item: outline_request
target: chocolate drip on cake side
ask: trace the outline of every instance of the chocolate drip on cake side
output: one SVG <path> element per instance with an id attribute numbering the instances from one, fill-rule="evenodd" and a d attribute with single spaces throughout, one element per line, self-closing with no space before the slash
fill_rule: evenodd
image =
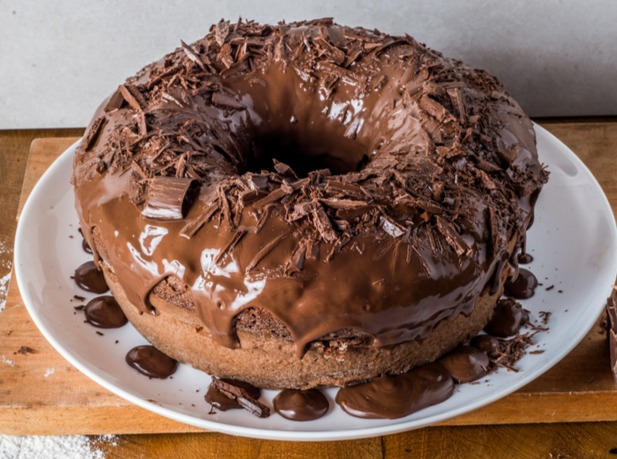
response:
<path id="1" fill-rule="evenodd" d="M 97 263 L 106 265 L 115 275 L 131 303 L 150 312 L 149 294 L 172 276 L 188 285 L 188 299 L 215 340 L 227 346 L 235 346 L 234 320 L 246 308 L 263 308 L 287 326 L 300 356 L 308 343 L 330 333 L 349 328 L 367 332 L 380 347 L 422 338 L 440 321 L 469 313 L 486 289 L 502 257 L 508 259 L 531 218 L 532 198 L 547 177 L 537 160 L 532 125 L 494 77 L 447 59 L 406 36 L 395 37 L 320 21 L 265 26 L 247 22 L 218 24 L 205 38 L 175 51 L 127 80 L 98 110 L 76 154 L 73 179 L 82 229 Z M 343 315 L 331 304 L 344 305 Z M 159 178 L 170 178 L 166 188 Z"/>

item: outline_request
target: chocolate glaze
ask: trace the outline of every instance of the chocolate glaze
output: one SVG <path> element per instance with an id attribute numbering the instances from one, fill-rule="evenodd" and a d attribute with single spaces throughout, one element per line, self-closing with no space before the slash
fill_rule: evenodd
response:
<path id="1" fill-rule="evenodd" d="M 132 76 L 97 110 L 75 155 L 73 179 L 80 222 L 98 263 L 106 262 L 117 276 L 130 302 L 143 311 L 149 310 L 148 294 L 167 276 L 176 276 L 190 287 L 190 302 L 216 342 L 231 347 L 235 346 L 234 318 L 248 308 L 262 308 L 287 325 L 300 355 L 309 342 L 341 329 L 359 330 L 375 337 L 374 344 L 382 347 L 425 337 L 439 321 L 470 312 L 488 281 L 504 268 L 508 241 L 523 237 L 536 195 L 548 176 L 538 162 L 532 123 L 494 77 L 426 48 L 408 36 L 391 37 L 379 32 L 335 25 L 329 20 L 263 26 L 250 22 L 219 22 L 201 41 L 183 46 Z M 185 199 L 166 199 L 166 219 L 144 218 L 141 211 L 149 206 L 153 176 L 196 180 L 198 191 L 184 214 Z M 95 246 L 93 232 L 98 234 L 103 247 Z"/>
<path id="2" fill-rule="evenodd" d="M 486 333 L 499 337 L 507 337 L 515 335 L 520 329 L 524 325 L 528 322 L 528 313 L 523 308 L 521 304 L 511 298 L 501 298 L 497 303 L 493 316 L 485 328 Z"/>
<path id="3" fill-rule="evenodd" d="M 340 405 L 342 409 L 351 415 L 363 418 L 379 418 L 394 419 L 406 416 L 421 409 L 441 402 L 447 399 L 452 395 L 454 388 L 453 380 L 447 370 L 441 365 L 437 363 L 431 363 L 419 367 L 407 373 L 396 376 L 383 376 L 372 380 L 366 383 L 341 388 L 336 394 L 336 403 Z"/>
<path id="4" fill-rule="evenodd" d="M 445 367 L 455 381 L 459 383 L 474 381 L 488 374 L 490 361 L 486 353 L 474 347 L 468 346 L 460 346 L 440 359 L 439 363 Z"/>
<path id="5" fill-rule="evenodd" d="M 274 398 L 273 403 L 275 411 L 285 418 L 296 421 L 308 421 L 317 419 L 325 415 L 329 408 L 329 404 L 328 400 L 323 393 L 315 389 L 303 390 L 286 389 L 282 391 Z"/>
<path id="6" fill-rule="evenodd" d="M 535 294 L 535 290 L 538 284 L 538 280 L 533 273 L 526 269 L 520 267 L 518 275 L 515 279 L 507 281 L 505 287 L 505 292 L 507 295 L 516 299 L 526 299 L 530 298 Z"/>
<path id="7" fill-rule="evenodd" d="M 86 320 L 92 325 L 99 328 L 119 328 L 126 324 L 128 320 L 122 310 L 113 296 L 105 295 L 107 296 L 99 296 L 89 301 L 86 305 L 84 309 Z"/>
<path id="8" fill-rule="evenodd" d="M 242 409 L 242 407 L 237 400 L 229 397 L 223 393 L 214 385 L 210 385 L 207 392 L 204 397 L 206 402 L 210 403 L 214 407 L 222 411 L 226 411 L 230 409 Z M 246 382 L 242 381 L 225 378 L 222 378 L 222 380 L 245 390 L 252 398 L 257 399 L 261 396 L 261 389 L 254 386 Z"/>
<path id="9" fill-rule="evenodd" d="M 88 261 L 79 266 L 74 273 L 74 280 L 79 287 L 87 291 L 95 293 L 103 293 L 108 291 L 109 289 L 102 272 L 93 261 Z"/>
<path id="10" fill-rule="evenodd" d="M 165 379 L 174 373 L 177 368 L 177 361 L 167 356 L 151 345 L 140 345 L 130 350 L 126 356 L 126 362 L 139 372 L 151 378 Z"/>
<path id="11" fill-rule="evenodd" d="M 527 264 L 531 263 L 534 259 L 532 255 L 528 253 L 520 253 L 518 256 L 518 262 L 521 264 Z"/>

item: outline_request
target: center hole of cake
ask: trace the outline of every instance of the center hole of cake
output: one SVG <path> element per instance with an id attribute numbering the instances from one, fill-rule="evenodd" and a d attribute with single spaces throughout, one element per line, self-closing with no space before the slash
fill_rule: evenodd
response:
<path id="1" fill-rule="evenodd" d="M 290 166 L 299 178 L 308 177 L 310 172 L 328 168 L 333 175 L 345 174 L 356 171 L 361 170 L 368 161 L 365 147 L 358 143 L 345 138 L 336 138 L 324 132 L 305 133 L 301 135 L 291 132 L 281 132 L 264 134 L 254 137 L 251 150 L 247 156 L 243 172 L 249 172 L 274 171 L 275 160 Z"/>

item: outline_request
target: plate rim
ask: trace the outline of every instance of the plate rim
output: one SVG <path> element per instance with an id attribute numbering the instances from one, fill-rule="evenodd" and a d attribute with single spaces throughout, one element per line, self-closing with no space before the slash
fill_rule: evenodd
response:
<path id="1" fill-rule="evenodd" d="M 603 310 L 598 306 L 598 312 L 571 342 L 569 346 L 564 346 L 551 361 L 540 368 L 530 372 L 529 376 L 493 392 L 488 396 L 449 412 L 439 413 L 419 420 L 407 421 L 396 419 L 391 424 L 369 427 L 361 427 L 344 430 L 301 430 L 301 423 L 296 423 L 299 430 L 290 430 L 249 427 L 194 417 L 148 401 L 125 390 L 92 371 L 59 342 L 43 322 L 36 311 L 27 286 L 27 277 L 22 266 L 22 249 L 25 230 L 23 222 L 28 220 L 28 216 L 37 207 L 35 198 L 50 180 L 67 162 L 71 162 L 75 150 L 81 138 L 66 149 L 41 176 L 30 193 L 20 213 L 15 236 L 14 263 L 17 282 L 20 288 L 21 296 L 31 318 L 45 338 L 64 359 L 102 387 L 134 404 L 157 414 L 173 420 L 197 427 L 234 435 L 273 440 L 300 441 L 322 441 L 349 440 L 393 434 L 428 426 L 470 412 L 494 402 L 512 393 L 536 379 L 562 360 L 584 338 L 595 323 Z M 604 211 L 603 215 L 612 216 L 611 232 L 613 245 L 617 239 L 617 227 L 610 203 L 599 183 L 580 158 L 559 139 L 544 128 L 534 123 L 534 128 L 538 137 L 543 136 L 569 155 L 568 159 L 572 160 L 584 173 L 597 194 Z M 612 272 L 617 274 L 617 254 L 610 259 Z M 607 285 L 606 297 L 610 294 L 613 285 Z"/>

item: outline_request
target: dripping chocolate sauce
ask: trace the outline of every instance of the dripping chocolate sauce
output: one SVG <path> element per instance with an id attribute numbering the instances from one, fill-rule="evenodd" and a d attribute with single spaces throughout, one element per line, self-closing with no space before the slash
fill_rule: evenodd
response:
<path id="1" fill-rule="evenodd" d="M 529 315 L 515 299 L 524 299 L 532 297 L 538 282 L 534 275 L 528 270 L 519 267 L 517 279 L 506 284 L 506 296 L 498 301 L 493 316 L 485 328 L 484 333 L 473 338 L 468 345 L 461 345 L 435 362 L 420 366 L 400 375 L 379 377 L 364 383 L 352 385 L 338 389 L 335 402 L 347 413 L 355 417 L 394 419 L 404 417 L 422 409 L 445 401 L 453 394 L 455 384 L 475 381 L 487 375 L 491 369 L 491 360 L 503 348 L 501 338 L 516 335 L 529 319 Z M 274 410 L 287 419 L 295 421 L 307 421 L 321 418 L 328 412 L 330 405 L 325 395 L 317 389 L 303 390 L 286 389 L 281 391 L 273 400 Z M 165 379 L 176 371 L 178 362 L 164 354 L 151 345 L 142 345 L 131 349 L 126 356 L 126 362 L 140 373 L 151 378 Z M 99 328 L 119 327 L 127 323 L 126 317 L 113 297 L 106 295 L 93 298 L 84 309 L 88 323 Z M 96 293 L 102 293 L 108 290 L 104 278 L 93 262 L 86 262 L 75 271 L 74 279 L 81 288 Z M 222 411 L 245 408 L 236 398 L 231 398 L 212 383 L 204 398 L 212 407 Z M 222 379 L 256 401 L 261 395 L 261 390 L 246 382 L 229 379 Z M 522 264 L 533 258 L 522 253 L 518 259 Z"/>

